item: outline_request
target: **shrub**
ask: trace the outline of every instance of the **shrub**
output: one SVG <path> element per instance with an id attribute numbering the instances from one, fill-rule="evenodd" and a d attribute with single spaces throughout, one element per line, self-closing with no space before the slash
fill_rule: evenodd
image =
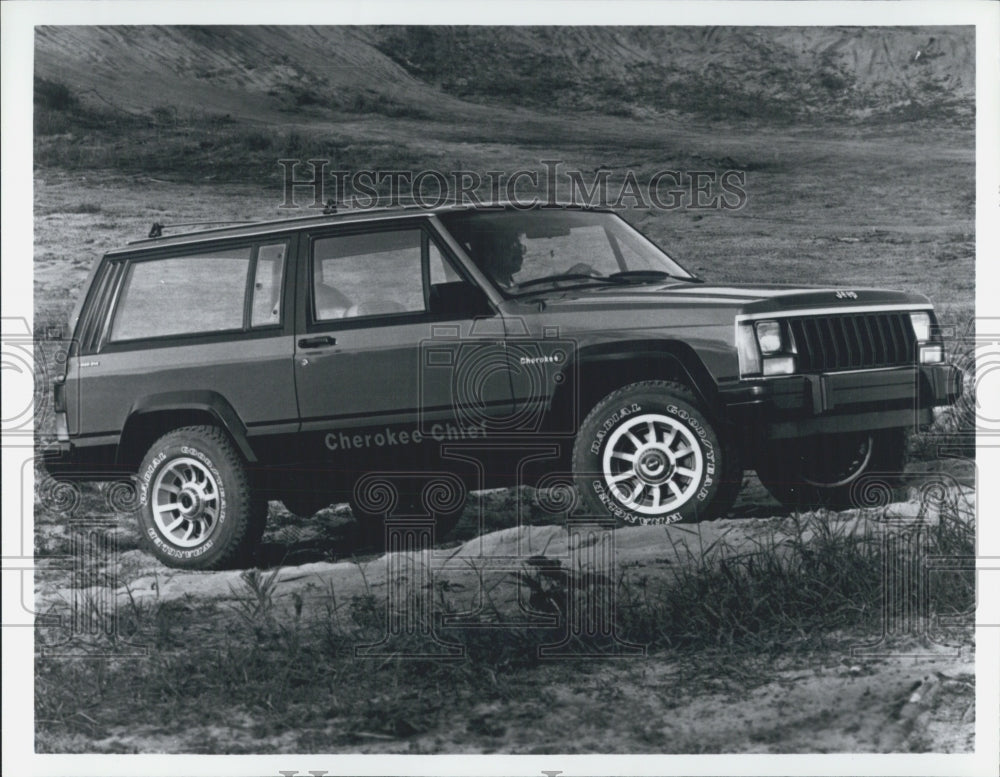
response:
<path id="1" fill-rule="evenodd" d="M 77 108 L 79 104 L 78 100 L 67 85 L 59 82 L 50 81 L 36 76 L 34 83 L 34 100 L 36 105 L 56 111 L 69 111 Z"/>

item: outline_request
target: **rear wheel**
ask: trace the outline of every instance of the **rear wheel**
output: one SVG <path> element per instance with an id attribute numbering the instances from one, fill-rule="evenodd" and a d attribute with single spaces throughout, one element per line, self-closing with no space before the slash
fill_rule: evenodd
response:
<path id="1" fill-rule="evenodd" d="M 158 439 L 149 449 L 139 469 L 139 522 L 141 535 L 148 550 L 168 566 L 190 569 L 216 569 L 232 565 L 246 558 L 260 541 L 266 523 L 267 505 L 262 495 L 253 489 L 243 460 L 226 434 L 220 428 L 209 426 L 193 426 L 175 430 Z"/>
<path id="2" fill-rule="evenodd" d="M 672 381 L 644 381 L 621 388 L 601 400 L 584 420 L 573 447 L 573 472 L 584 513 L 589 515 L 614 517 L 619 523 L 656 524 L 705 520 L 717 517 L 730 508 L 741 486 L 742 476 L 737 449 L 715 431 L 688 387 Z"/>
<path id="3" fill-rule="evenodd" d="M 852 507 L 861 495 L 851 493 L 860 479 L 872 477 L 891 489 L 898 485 L 905 462 L 906 441 L 905 430 L 895 429 L 826 435 L 798 440 L 776 442 L 769 445 L 756 468 L 762 483 L 777 500 L 794 509 L 813 509 L 817 508 L 844 509 Z"/>

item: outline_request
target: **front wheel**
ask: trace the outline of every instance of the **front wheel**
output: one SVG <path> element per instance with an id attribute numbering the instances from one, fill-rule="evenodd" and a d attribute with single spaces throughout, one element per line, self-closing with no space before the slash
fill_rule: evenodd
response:
<path id="1" fill-rule="evenodd" d="M 243 460 L 224 431 L 213 426 L 193 426 L 175 430 L 159 438 L 149 449 L 139 469 L 139 526 L 146 547 L 161 561 L 169 566 L 188 569 L 216 569 L 229 566 L 248 555 L 259 542 L 266 522 L 267 504 L 262 495 L 253 490 Z"/>
<path id="2" fill-rule="evenodd" d="M 730 508 L 741 486 L 742 474 L 735 445 L 725 442 L 716 432 L 687 386 L 669 381 L 644 381 L 621 388 L 601 400 L 582 423 L 573 448 L 573 472 L 584 513 L 593 516 L 613 516 L 619 523 L 656 524 L 708 520 L 719 516 Z"/>
<path id="3" fill-rule="evenodd" d="M 823 507 L 833 509 L 848 509 L 863 496 L 855 492 L 863 477 L 876 477 L 890 489 L 897 485 L 905 463 L 906 441 L 905 429 L 893 429 L 835 434 L 769 444 L 757 466 L 757 472 L 761 481 L 771 494 L 783 504 L 794 509 L 813 509 Z"/>

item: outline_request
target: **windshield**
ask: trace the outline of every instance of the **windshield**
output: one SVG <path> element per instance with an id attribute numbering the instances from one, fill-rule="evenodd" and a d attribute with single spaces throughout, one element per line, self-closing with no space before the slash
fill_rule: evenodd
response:
<path id="1" fill-rule="evenodd" d="M 695 278 L 652 243 L 615 214 L 605 212 L 537 209 L 528 211 L 506 211 L 502 212 L 466 211 L 440 214 L 441 221 L 486 275 L 504 292 L 515 295 L 562 285 L 601 282 L 644 282 L 669 277 L 690 280 Z"/>

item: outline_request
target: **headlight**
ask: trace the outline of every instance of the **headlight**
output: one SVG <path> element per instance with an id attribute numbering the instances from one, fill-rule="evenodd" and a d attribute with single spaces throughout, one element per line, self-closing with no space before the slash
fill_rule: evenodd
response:
<path id="1" fill-rule="evenodd" d="M 761 321 L 756 324 L 756 334 L 762 355 L 776 354 L 782 351 L 782 343 L 781 328 L 779 322 L 775 321 Z"/>
<path id="2" fill-rule="evenodd" d="M 925 312 L 912 312 L 909 314 L 916 339 L 919 342 L 930 340 L 931 336 L 931 319 L 929 313 Z"/>
<path id="3" fill-rule="evenodd" d="M 747 377 L 760 376 L 764 377 L 793 374 L 796 368 L 794 344 L 790 342 L 781 322 L 769 320 L 754 322 L 748 322 L 738 325 L 736 343 L 738 351 L 741 376 Z"/>

